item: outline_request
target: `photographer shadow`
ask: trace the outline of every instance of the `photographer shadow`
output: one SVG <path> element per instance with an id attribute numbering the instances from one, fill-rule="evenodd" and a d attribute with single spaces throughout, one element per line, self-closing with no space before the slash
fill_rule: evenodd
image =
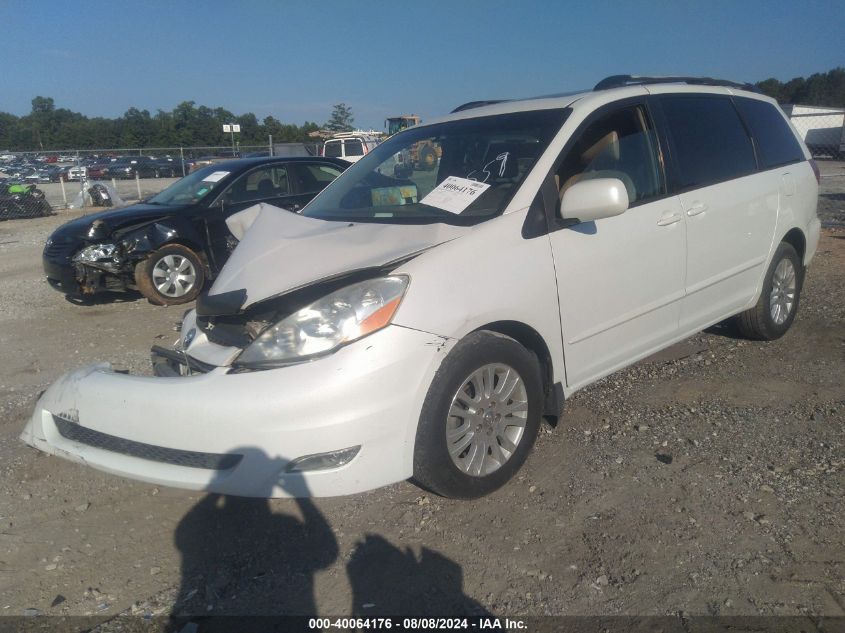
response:
<path id="1" fill-rule="evenodd" d="M 244 462 L 250 464 L 249 472 L 238 475 L 258 484 L 252 488 L 257 497 L 239 497 L 208 493 L 186 513 L 175 530 L 175 543 L 181 555 L 181 585 L 172 611 L 170 631 L 202 633 L 227 630 L 293 631 L 306 629 L 307 618 L 318 614 L 314 580 L 316 573 L 334 565 L 339 557 L 339 546 L 331 525 L 308 496 L 310 492 L 299 478 L 284 477 L 285 459 L 268 457 L 262 450 L 250 447 L 231 451 L 245 455 Z M 386 615 L 417 616 L 430 615 L 484 615 L 486 610 L 463 593 L 463 571 L 457 563 L 429 548 L 422 548 L 419 558 L 409 549 L 399 549 L 382 536 L 369 534 L 353 548 L 346 569 L 352 595 L 351 614 L 360 617 Z M 289 500 L 292 513 L 275 512 L 268 499 L 278 487 L 296 498 Z M 277 616 L 300 616 L 299 620 L 284 620 Z"/>
<path id="2" fill-rule="evenodd" d="M 352 615 L 360 617 L 400 616 L 404 617 L 443 616 L 482 616 L 490 614 L 482 605 L 463 592 L 463 570 L 459 564 L 436 551 L 423 546 L 418 558 L 410 548 L 401 549 L 391 544 L 383 536 L 368 534 L 363 541 L 358 543 L 347 565 L 347 574 L 351 585 L 353 598 Z"/>
<path id="3" fill-rule="evenodd" d="M 267 498 L 230 496 L 213 493 L 206 495 L 182 518 L 175 532 L 175 543 L 181 554 L 181 585 L 173 611 L 173 617 L 232 615 L 312 615 L 316 612 L 314 592 L 315 573 L 332 565 L 338 557 L 338 545 L 330 525 L 308 496 L 308 490 L 301 483 L 287 484 L 279 477 L 286 460 L 269 458 L 261 449 L 249 448 L 232 451 L 245 455 L 255 467 L 249 475 L 267 483 L 255 487 L 255 494 L 269 497 L 277 485 L 298 498 L 292 500 L 300 516 L 274 512 Z"/>

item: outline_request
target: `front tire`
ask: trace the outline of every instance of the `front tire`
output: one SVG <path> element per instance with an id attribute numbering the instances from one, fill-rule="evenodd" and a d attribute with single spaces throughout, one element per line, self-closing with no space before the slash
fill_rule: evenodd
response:
<path id="1" fill-rule="evenodd" d="M 737 316 L 737 325 L 740 333 L 747 338 L 755 340 L 775 340 L 783 336 L 791 326 L 797 314 L 804 275 L 804 269 L 800 258 L 792 245 L 782 241 L 776 250 L 766 274 L 761 294 L 755 306 Z"/>
<path id="2" fill-rule="evenodd" d="M 135 281 L 140 292 L 152 303 L 159 305 L 177 305 L 187 303 L 197 298 L 205 283 L 205 268 L 199 256 L 191 249 L 180 244 L 171 244 L 158 249 L 136 265 L 135 272 Z"/>
<path id="3" fill-rule="evenodd" d="M 445 497 L 468 499 L 477 498 L 493 492 L 511 479 L 525 461 L 536 439 L 541 419 L 543 392 L 540 366 L 536 355 L 511 338 L 493 332 L 480 331 L 471 334 L 458 343 L 445 359 L 435 375 L 423 405 L 416 436 L 414 455 L 414 477 L 419 484 Z"/>

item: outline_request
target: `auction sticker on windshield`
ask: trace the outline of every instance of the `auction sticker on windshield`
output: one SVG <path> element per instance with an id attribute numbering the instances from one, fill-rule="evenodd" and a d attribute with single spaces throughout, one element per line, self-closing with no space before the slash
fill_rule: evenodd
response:
<path id="1" fill-rule="evenodd" d="M 231 172 L 225 171 L 216 171 L 203 178 L 203 182 L 217 182 L 226 177 Z"/>
<path id="2" fill-rule="evenodd" d="M 454 214 L 460 214 L 485 191 L 489 188 L 489 184 L 454 176 L 449 176 L 420 201 L 423 204 L 435 207 Z"/>

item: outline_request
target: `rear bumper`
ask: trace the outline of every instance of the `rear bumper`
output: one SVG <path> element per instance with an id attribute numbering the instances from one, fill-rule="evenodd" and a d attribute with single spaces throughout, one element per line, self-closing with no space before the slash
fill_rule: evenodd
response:
<path id="1" fill-rule="evenodd" d="M 393 325 L 321 359 L 288 367 L 247 373 L 229 373 L 222 367 L 205 374 L 182 377 L 141 377 L 114 373 L 108 364 L 91 366 L 63 376 L 42 395 L 20 439 L 40 450 L 120 475 L 157 484 L 236 495 L 260 497 L 334 496 L 360 492 L 406 479 L 412 475 L 414 442 L 419 414 L 432 377 L 453 342 L 430 334 Z M 289 473 L 289 462 L 304 456 L 337 451 L 360 446 L 355 458 L 339 468 Z"/>

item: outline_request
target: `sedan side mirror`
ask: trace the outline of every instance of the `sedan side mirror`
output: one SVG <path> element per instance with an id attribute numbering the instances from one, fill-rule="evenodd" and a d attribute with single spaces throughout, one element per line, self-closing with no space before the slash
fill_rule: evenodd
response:
<path id="1" fill-rule="evenodd" d="M 627 190 L 622 181 L 616 178 L 598 178 L 577 182 L 566 190 L 561 200 L 560 213 L 562 219 L 575 220 L 582 222 L 588 222 L 619 215 L 627 210 L 629 202 Z"/>

